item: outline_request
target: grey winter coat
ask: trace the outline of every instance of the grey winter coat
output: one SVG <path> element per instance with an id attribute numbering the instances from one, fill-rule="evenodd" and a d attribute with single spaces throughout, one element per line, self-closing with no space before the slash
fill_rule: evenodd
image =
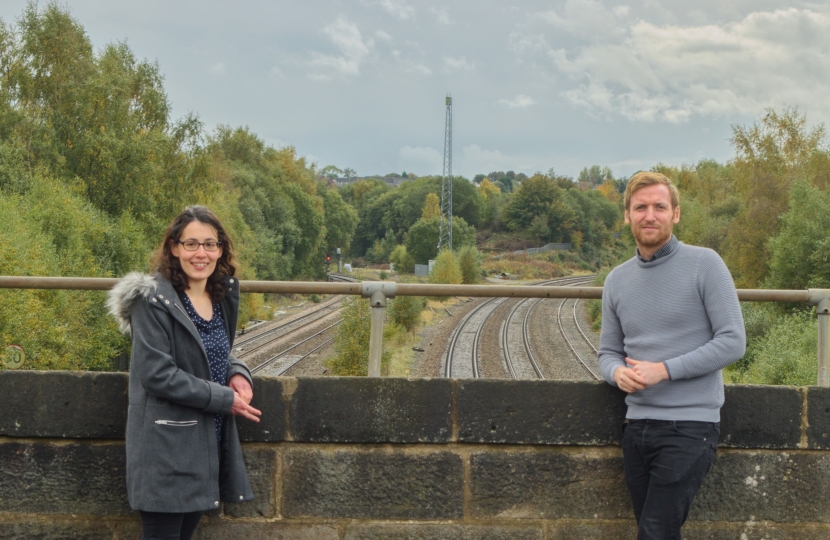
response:
<path id="1" fill-rule="evenodd" d="M 216 509 L 221 501 L 238 502 L 253 499 L 239 440 L 234 416 L 229 415 L 234 398 L 233 389 L 212 382 L 206 353 L 197 329 L 186 313 L 171 283 L 162 277 L 131 272 L 110 291 L 108 306 L 123 332 L 132 334 L 132 346 L 129 385 L 129 400 L 126 439 L 128 498 L 132 509 L 155 512 L 190 512 Z M 239 281 L 228 277 L 225 284 L 227 289 L 222 307 L 231 347 L 234 339 L 239 303 Z M 231 356 L 229 360 L 228 379 L 240 373 L 250 380 L 250 373 L 246 366 Z M 221 455 L 217 444 L 214 420 L 215 414 L 224 414 Z"/>

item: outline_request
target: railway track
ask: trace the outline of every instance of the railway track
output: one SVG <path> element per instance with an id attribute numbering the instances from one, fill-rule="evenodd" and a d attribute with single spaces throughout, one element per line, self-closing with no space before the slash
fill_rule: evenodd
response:
<path id="1" fill-rule="evenodd" d="M 589 364 L 586 358 L 577 351 L 578 348 L 585 350 L 584 346 L 580 347 L 576 342 L 569 339 L 568 334 L 565 330 L 566 325 L 575 328 L 582 339 L 579 344 L 587 344 L 588 348 L 593 352 L 593 358 L 596 358 L 596 354 L 597 350 L 584 333 L 579 324 L 576 313 L 576 307 L 579 299 L 563 299 L 557 311 L 557 322 L 562 336 L 574 356 L 579 363 L 594 380 L 600 380 L 599 376 Z M 569 300 L 572 302 L 572 317 L 562 317 L 562 310 L 566 305 Z"/>
<path id="2" fill-rule="evenodd" d="M 243 340 L 238 340 L 234 348 L 236 356 L 248 364 L 252 373 L 275 375 L 281 375 L 297 364 L 332 342 L 334 338 L 330 336 L 342 321 L 338 314 L 344 297 L 338 295 L 320 304 L 317 309 L 299 316 L 289 321 L 264 328 L 255 334 Z M 339 274 L 330 274 L 329 279 L 333 281 L 356 281 L 350 276 Z"/>
<path id="3" fill-rule="evenodd" d="M 443 362 L 442 371 L 443 376 L 455 378 L 478 378 L 480 374 L 479 346 L 485 325 L 500 306 L 508 300 L 504 298 L 494 298 L 483 302 L 467 314 L 458 325 L 452 336 Z M 529 304 L 525 301 L 518 301 L 507 317 L 501 332 L 502 349 L 508 371 L 513 378 L 543 378 L 542 372 L 532 355 L 529 337 L 525 336 L 522 340 L 526 351 L 522 357 L 509 351 L 509 330 L 511 323 L 522 305 L 527 305 L 527 311 L 521 325 L 526 329 L 530 311 L 534 304 Z M 586 276 L 563 278 L 538 283 L 535 285 L 562 285 L 587 283 Z"/>
<path id="4" fill-rule="evenodd" d="M 270 357 L 251 369 L 252 374 L 260 373 L 267 370 L 267 375 L 278 376 L 283 374 L 296 364 L 308 357 L 333 341 L 334 337 L 328 338 L 328 333 L 334 328 L 343 322 L 342 317 L 332 324 Z M 288 354 L 302 347 L 301 351 L 309 347 L 312 349 L 293 355 Z M 325 336 L 326 339 L 317 339 Z"/>
<path id="5" fill-rule="evenodd" d="M 288 321 L 263 328 L 258 332 L 246 338 L 238 338 L 235 343 L 234 351 L 238 353 L 237 357 L 241 359 L 250 355 L 268 346 L 272 343 L 299 331 L 310 323 L 338 310 L 340 306 L 341 297 L 337 296 L 318 305 L 318 310 L 312 311 Z"/>

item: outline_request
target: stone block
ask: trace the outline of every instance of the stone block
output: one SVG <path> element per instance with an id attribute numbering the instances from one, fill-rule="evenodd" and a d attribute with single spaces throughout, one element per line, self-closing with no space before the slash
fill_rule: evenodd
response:
<path id="1" fill-rule="evenodd" d="M 257 447 L 246 445 L 243 449 L 243 455 L 249 478 L 255 497 L 253 501 L 238 503 L 225 503 L 224 508 L 225 514 L 235 517 L 260 517 L 271 518 L 276 516 L 276 496 L 277 452 L 275 448 Z"/>
<path id="2" fill-rule="evenodd" d="M 284 395 L 285 391 L 283 380 L 275 377 L 257 377 L 253 377 L 253 389 L 254 395 L 251 405 L 262 412 L 259 424 L 237 416 L 237 424 L 240 440 L 256 442 L 279 442 L 285 440 L 286 428 L 286 407 Z"/>
<path id="3" fill-rule="evenodd" d="M 463 462 L 459 456 L 449 452 L 424 453 L 397 449 L 377 449 L 373 450 L 292 449 L 283 454 L 282 516 L 295 518 L 410 519 L 455 519 L 461 517 L 463 510 Z"/>
<path id="4" fill-rule="evenodd" d="M 615 448 L 589 450 L 556 448 L 540 448 L 531 451 L 475 452 L 470 456 L 469 513 L 476 518 L 521 519 L 616 519 L 630 516 L 632 511 L 627 488 L 625 487 L 621 451 Z"/>
<path id="5" fill-rule="evenodd" d="M 123 438 L 126 424 L 128 375 L 121 373 L 52 371 L 54 372 L 0 370 L 0 430 L 0 434 L 16 437 L 50 437 L 112 439 Z"/>
<path id="6" fill-rule="evenodd" d="M 530 525 L 472 525 L 452 523 L 437 523 L 421 524 L 409 522 L 405 523 L 360 523 L 347 526 L 344 540 L 544 540 L 544 524 Z"/>
<path id="7" fill-rule="evenodd" d="M 458 411 L 459 441 L 483 443 L 575 445 L 619 445 L 625 412 L 624 393 L 604 383 L 564 381 L 502 380 L 460 380 L 459 384 Z"/>
<path id="8" fill-rule="evenodd" d="M 452 381 L 443 379 L 424 379 L 342 377 L 338 378 L 300 378 L 291 399 L 290 412 L 290 428 L 294 441 L 313 442 L 392 442 L 396 443 L 421 442 L 437 443 L 450 441 L 452 431 L 451 423 L 452 405 Z"/>
<path id="9" fill-rule="evenodd" d="M 830 525 L 818 523 L 792 524 L 769 522 L 757 522 L 751 519 L 741 523 L 689 521 L 683 527 L 683 540 L 797 540 L 830 538 Z"/>
<path id="10" fill-rule="evenodd" d="M 547 538 L 558 540 L 582 540 L 586 539 L 597 540 L 636 540 L 637 534 L 637 524 L 631 511 L 629 519 L 605 520 L 601 519 L 585 520 L 575 520 L 569 519 L 552 521 L 547 523 Z"/>
<path id="11" fill-rule="evenodd" d="M 0 514 L 0 538 L 7 540 L 97 540 L 134 539 L 140 537 L 141 529 L 137 514 L 134 519 L 103 519 L 99 517 L 87 516 L 58 516 L 54 515 L 42 516 L 34 514 Z"/>
<path id="12" fill-rule="evenodd" d="M 193 536 L 193 540 L 335 540 L 339 540 L 338 526 L 330 524 L 309 524 L 287 523 L 279 520 L 266 522 L 245 520 L 221 519 L 203 519 Z"/>
<path id="13" fill-rule="evenodd" d="M 748 385 L 725 385 L 725 403 L 721 411 L 721 433 L 719 445 L 723 447 L 748 448 L 798 448 L 801 436 L 802 396 L 796 387 Z"/>
<path id="14" fill-rule="evenodd" d="M 805 451 L 748 451 L 720 450 L 718 455 L 693 504 L 690 514 L 690 519 L 702 521 L 770 521 L 788 523 L 807 522 L 830 523 L 830 492 L 827 488 L 830 483 L 830 454 Z"/>
<path id="15" fill-rule="evenodd" d="M 133 513 L 128 506 L 125 475 L 125 452 L 123 444 L 63 444 L 16 442 L 0 443 L 0 512 L 18 512 L 52 514 L 79 514 L 120 515 Z"/>
<path id="16" fill-rule="evenodd" d="M 816 449 L 826 449 L 830 448 L 830 388 L 812 387 L 807 388 L 807 414 L 809 426 L 807 430 L 807 435 L 809 448 Z"/>

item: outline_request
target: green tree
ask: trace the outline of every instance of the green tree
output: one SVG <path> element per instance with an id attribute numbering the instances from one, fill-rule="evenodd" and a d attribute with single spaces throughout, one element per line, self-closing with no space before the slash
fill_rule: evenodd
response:
<path id="1" fill-rule="evenodd" d="M 348 251 L 358 223 L 359 218 L 356 210 L 345 202 L 335 189 L 323 188 L 321 192 L 324 207 L 326 231 L 326 247 L 330 250 L 340 247 L 344 253 Z"/>
<path id="2" fill-rule="evenodd" d="M 779 234 L 770 240 L 769 247 L 772 257 L 769 263 L 770 270 L 767 282 L 772 288 L 797 289 L 830 286 L 830 270 L 826 258 L 828 251 L 830 235 L 830 193 L 824 192 L 804 181 L 799 181 L 794 183 L 789 193 L 789 210 L 780 217 L 781 226 Z"/>
<path id="3" fill-rule="evenodd" d="M 430 220 L 418 220 L 410 229 L 407 234 L 405 243 L 408 251 L 412 256 L 416 264 L 426 264 L 429 259 L 434 259 L 438 253 L 438 239 L 440 231 L 440 221 L 437 217 Z M 456 216 L 453 220 L 453 247 L 458 248 L 475 244 L 475 229 L 466 223 L 464 219 Z"/>
<path id="4" fill-rule="evenodd" d="M 822 125 L 808 131 L 805 117 L 795 109 L 785 109 L 781 114 L 769 108 L 766 115 L 760 122 L 747 126 L 733 126 L 732 143 L 735 147 L 736 157 L 734 161 L 736 186 L 741 199 L 741 210 L 729 226 L 729 249 L 726 253 L 726 259 L 739 287 L 756 287 L 764 280 L 769 270 L 768 262 L 772 259 L 767 240 L 778 234 L 780 224 L 778 217 L 787 211 L 789 188 L 795 180 L 803 179 L 822 189 L 830 184 L 830 160 L 825 139 L 826 134 Z"/>
<path id="5" fill-rule="evenodd" d="M 601 167 L 597 165 L 594 165 L 589 168 L 587 167 L 582 169 L 578 176 L 578 182 L 584 182 L 589 183 L 594 186 L 598 186 L 606 181 L 613 181 L 614 179 L 612 172 L 608 167 Z"/>
<path id="6" fill-rule="evenodd" d="M 566 191 L 556 185 L 555 181 L 543 175 L 536 175 L 523 181 L 520 187 L 513 195 L 509 203 L 504 207 L 503 214 L 504 222 L 510 230 L 528 229 L 536 216 L 543 216 L 547 218 L 547 225 L 550 229 L 551 241 L 557 241 L 567 238 L 569 234 L 574 228 L 578 217 L 572 207 L 568 205 L 565 196 Z"/>

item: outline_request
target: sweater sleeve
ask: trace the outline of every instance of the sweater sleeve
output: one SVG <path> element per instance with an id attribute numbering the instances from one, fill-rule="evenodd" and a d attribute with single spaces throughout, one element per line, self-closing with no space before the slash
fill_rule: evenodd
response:
<path id="1" fill-rule="evenodd" d="M 609 384 L 616 386 L 614 379 L 614 374 L 617 368 L 625 365 L 624 336 L 620 321 L 615 311 L 612 296 L 614 271 L 607 276 L 603 289 L 602 304 L 602 324 L 600 336 L 600 344 L 598 352 L 598 360 L 602 375 Z"/>
<path id="2" fill-rule="evenodd" d="M 746 344 L 745 329 L 740 306 L 733 280 L 723 260 L 713 250 L 705 250 L 698 259 L 698 289 L 711 325 L 713 336 L 711 340 L 694 350 L 666 361 L 672 380 L 696 378 L 722 369 L 741 358 L 745 352 Z"/>
<path id="3" fill-rule="evenodd" d="M 138 299 L 133 304 L 131 308 L 133 374 L 138 376 L 142 385 L 149 394 L 185 406 L 216 414 L 229 414 L 234 398 L 233 390 L 213 382 L 199 378 L 179 368 L 173 358 L 167 331 L 161 319 L 168 316 L 163 310 L 151 306 L 146 300 Z"/>

